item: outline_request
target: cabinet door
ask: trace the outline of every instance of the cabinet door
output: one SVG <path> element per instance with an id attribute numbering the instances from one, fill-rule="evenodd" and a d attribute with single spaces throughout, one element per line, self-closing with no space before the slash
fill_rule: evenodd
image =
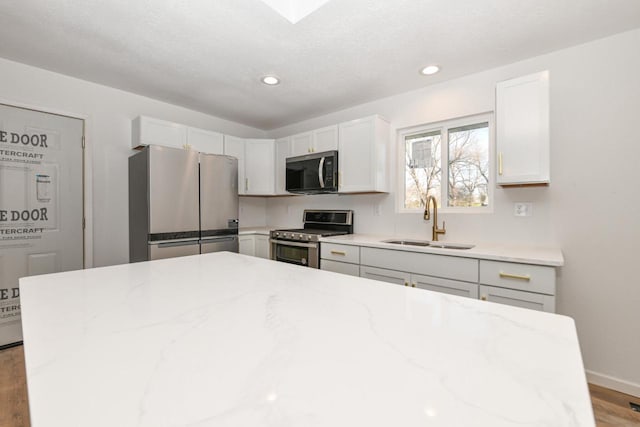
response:
<path id="1" fill-rule="evenodd" d="M 257 195 L 273 195 L 275 191 L 274 160 L 274 140 L 270 139 L 247 139 L 245 142 L 245 178 L 246 194 Z"/>
<path id="2" fill-rule="evenodd" d="M 360 277 L 401 285 L 406 286 L 410 286 L 410 274 L 406 272 L 397 271 L 391 270 L 364 266 L 360 265 Z"/>
<path id="3" fill-rule="evenodd" d="M 210 154 L 224 154 L 224 139 L 223 134 L 216 132 L 200 129 L 189 127 L 187 129 L 187 143 L 190 149 L 200 152 Z"/>
<path id="4" fill-rule="evenodd" d="M 293 157 L 308 154 L 311 152 L 313 144 L 313 132 L 306 132 L 304 133 L 298 134 L 291 137 L 291 157 Z"/>
<path id="5" fill-rule="evenodd" d="M 339 124 L 339 151 L 339 178 L 339 193 L 378 192 L 386 191 L 386 152 L 389 141 L 389 123 L 376 116 Z"/>
<path id="6" fill-rule="evenodd" d="M 241 138 L 233 137 L 234 136 L 224 135 L 224 154 L 238 158 L 238 193 L 241 195 L 246 194 L 247 190 L 247 183 L 245 175 L 245 140 Z"/>
<path id="7" fill-rule="evenodd" d="M 320 263 L 320 268 L 323 270 L 359 277 L 360 273 L 359 265 L 355 264 L 345 263 L 322 259 Z"/>
<path id="8" fill-rule="evenodd" d="M 275 140 L 275 194 L 291 194 L 286 191 L 286 158 L 290 156 L 290 138 L 283 138 Z"/>
<path id="9" fill-rule="evenodd" d="M 550 182 L 549 160 L 550 152 L 549 121 L 549 75 L 548 70 L 538 73 L 511 80 L 498 83 L 496 89 L 496 123 L 497 131 L 496 135 L 497 157 L 497 183 L 501 185 L 546 183 Z"/>
<path id="10" fill-rule="evenodd" d="M 270 249 L 269 236 L 263 235 L 255 235 L 255 256 L 267 259 L 270 259 Z"/>
<path id="11" fill-rule="evenodd" d="M 322 152 L 334 150 L 338 150 L 338 125 L 333 125 L 319 129 L 313 131 L 313 143 L 312 152 Z"/>
<path id="12" fill-rule="evenodd" d="M 175 148 L 184 148 L 187 141 L 187 134 L 186 127 L 176 123 L 144 116 L 140 116 L 132 121 L 132 148 L 136 148 L 149 145 L 158 145 Z"/>
<path id="13" fill-rule="evenodd" d="M 553 313 L 555 313 L 555 297 L 548 295 L 539 294 L 528 292 L 489 286 L 479 285 L 480 300 L 488 301 L 524 308 Z"/>
<path id="14" fill-rule="evenodd" d="M 443 293 L 477 299 L 478 297 L 478 284 L 439 278 L 421 275 L 415 275 L 411 274 L 411 286 L 422 289 Z"/>
<path id="15" fill-rule="evenodd" d="M 252 256 L 256 256 L 255 243 L 255 235 L 239 235 L 239 253 L 242 254 Z"/>

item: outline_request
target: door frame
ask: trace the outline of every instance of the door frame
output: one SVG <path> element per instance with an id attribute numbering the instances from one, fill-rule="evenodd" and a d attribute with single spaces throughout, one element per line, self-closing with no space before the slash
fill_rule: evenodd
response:
<path id="1" fill-rule="evenodd" d="M 92 157 L 91 131 L 92 127 L 92 119 L 90 115 L 70 112 L 64 110 L 25 103 L 0 97 L 0 104 L 5 106 L 18 108 L 75 119 L 83 120 L 83 133 L 84 143 L 82 157 L 82 198 L 84 226 L 83 231 L 83 268 L 85 269 L 93 267 L 93 212 L 92 205 L 93 197 L 92 190 L 93 186 L 92 177 L 93 170 Z"/>

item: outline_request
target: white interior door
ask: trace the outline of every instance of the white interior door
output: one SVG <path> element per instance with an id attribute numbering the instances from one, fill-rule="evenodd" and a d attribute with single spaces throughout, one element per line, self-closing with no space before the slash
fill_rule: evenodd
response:
<path id="1" fill-rule="evenodd" d="M 4 105 L 0 105 L 0 347 L 22 340 L 18 281 L 20 277 L 80 269 L 84 266 L 83 203 L 83 152 L 82 141 L 84 129 L 83 120 Z"/>

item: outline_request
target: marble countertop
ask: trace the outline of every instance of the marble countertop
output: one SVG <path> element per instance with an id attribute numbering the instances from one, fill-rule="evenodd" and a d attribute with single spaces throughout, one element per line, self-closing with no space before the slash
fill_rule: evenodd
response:
<path id="1" fill-rule="evenodd" d="M 393 236 L 358 234 L 320 238 L 322 242 L 362 246 L 396 250 L 428 253 L 482 259 L 552 266 L 564 266 L 564 258 L 560 249 L 555 247 L 540 247 L 533 245 L 523 245 L 470 242 L 454 242 L 445 241 L 441 243 L 468 243 L 476 245 L 470 249 L 449 249 L 424 247 L 384 243 L 383 240 L 397 239 L 402 240 L 412 240 L 412 238 L 405 238 Z"/>
<path id="2" fill-rule="evenodd" d="M 278 227 L 261 226 L 257 226 L 255 227 L 243 227 L 239 228 L 239 235 L 248 235 L 252 234 L 265 235 L 269 235 L 271 230 L 273 230 L 277 228 Z"/>
<path id="3" fill-rule="evenodd" d="M 227 426 L 381 426 L 595 426 L 574 322 L 567 317 L 447 295 L 236 254 L 223 252 L 24 278 L 20 280 L 29 403 L 32 427 Z"/>

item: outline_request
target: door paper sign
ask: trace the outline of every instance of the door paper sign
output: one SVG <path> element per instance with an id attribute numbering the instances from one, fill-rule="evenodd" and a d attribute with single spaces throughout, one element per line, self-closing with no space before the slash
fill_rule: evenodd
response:
<path id="1" fill-rule="evenodd" d="M 71 235 L 60 215 L 67 215 L 67 209 L 81 210 L 82 196 L 81 188 L 74 197 L 77 201 L 69 199 L 70 190 L 77 187 L 61 181 L 71 179 L 70 171 L 81 170 L 82 157 L 80 144 L 74 146 L 73 151 L 80 151 L 80 156 L 65 151 L 64 134 L 82 135 L 82 124 L 80 120 L 6 106 L 0 106 L 0 347 L 22 340 L 19 278 L 37 274 L 51 273 L 68 269 L 82 268 L 81 251 L 78 262 L 69 263 L 65 257 L 66 247 L 82 245 L 82 233 L 80 220 L 75 226 Z M 80 122 L 79 132 L 75 130 L 76 124 L 71 121 Z M 79 161 L 80 167 L 69 165 Z M 74 179 L 82 180 L 81 173 Z"/>

